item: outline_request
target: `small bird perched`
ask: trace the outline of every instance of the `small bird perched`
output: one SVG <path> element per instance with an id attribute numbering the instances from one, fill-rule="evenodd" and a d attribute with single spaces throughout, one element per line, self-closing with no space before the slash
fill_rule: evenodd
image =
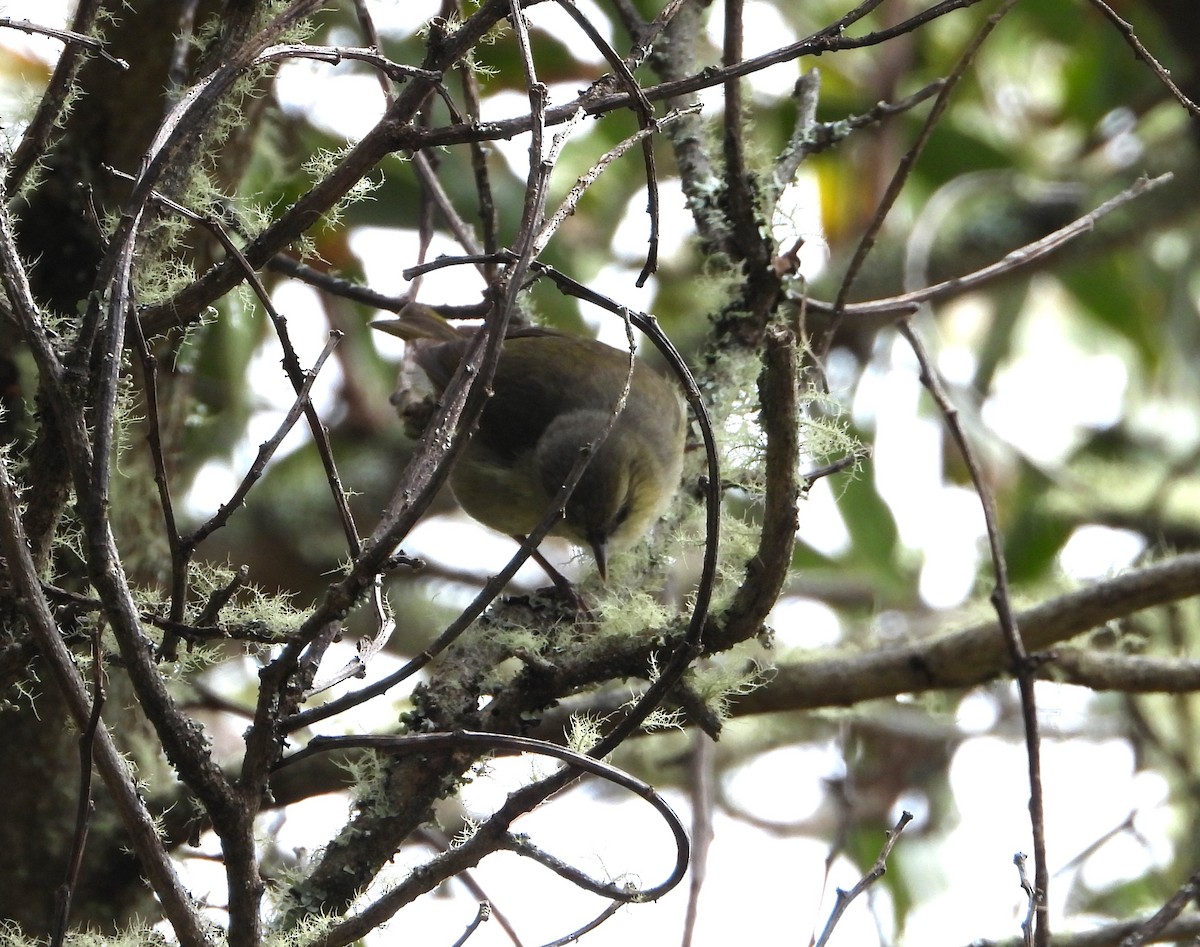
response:
<path id="1" fill-rule="evenodd" d="M 601 435 L 612 419 L 629 375 L 628 354 L 598 341 L 539 328 L 518 328 L 505 337 L 488 399 L 476 432 L 451 473 L 450 484 L 463 511 L 485 525 L 513 536 L 530 533 L 545 515 L 583 450 Z M 607 577 L 608 554 L 633 545 L 665 511 L 679 486 L 684 453 L 685 411 L 677 389 L 648 366 L 635 364 L 626 403 L 608 436 L 592 455 L 565 508 L 562 520 L 552 531 L 592 551 L 602 579 Z M 427 307 L 412 304 L 396 319 L 374 321 L 373 327 L 416 343 L 415 359 L 439 395 L 448 385 L 468 346 L 471 331 L 460 332 Z"/>

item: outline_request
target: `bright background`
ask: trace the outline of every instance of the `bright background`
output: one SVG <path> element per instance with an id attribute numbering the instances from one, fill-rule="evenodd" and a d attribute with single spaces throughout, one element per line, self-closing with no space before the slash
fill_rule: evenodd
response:
<path id="1" fill-rule="evenodd" d="M 1012 856 L 1030 850 L 1024 756 L 1011 686 L 1006 682 L 938 699 L 905 698 L 785 720 L 734 719 L 718 747 L 720 798 L 694 944 L 802 943 L 825 922 L 835 888 L 852 886 L 904 807 L 917 815 L 891 857 L 887 879 L 848 911 L 834 943 L 951 945 L 1015 935 L 1025 907 Z M 1197 300 L 1192 220 L 1186 214 L 1143 234 L 993 293 L 968 296 L 917 319 L 989 468 L 1005 520 L 1019 592 L 1026 601 L 1113 574 L 1164 548 L 1163 534 L 1132 514 L 1153 509 L 1175 524 L 1193 524 L 1188 459 L 1199 442 L 1191 325 Z M 831 392 L 852 432 L 872 448 L 872 460 L 853 477 L 820 482 L 800 509 L 799 590 L 781 601 L 772 619 L 778 658 L 960 626 L 981 613 L 989 584 L 982 516 L 917 379 L 916 363 L 902 339 L 885 329 L 835 351 L 828 366 Z M 997 32 L 897 209 L 862 293 L 888 295 L 887 280 L 923 223 L 969 250 L 946 254 L 932 247 L 928 269 L 998 257 L 1020 242 L 1028 189 L 1053 183 L 1077 185 L 1079 208 L 1182 148 L 1187 125 L 1142 69 L 1109 55 L 1116 42 L 1098 21 L 1069 34 L 1047 3 L 1032 3 Z M 1154 874 L 1179 867 L 1187 806 L 1175 796 L 1180 778 L 1131 736 L 1122 701 L 1063 684 L 1039 684 L 1054 918 L 1079 927 L 1106 915 L 1105 894 L 1151 905 Z M 580 255 L 579 278 L 632 308 L 656 313 L 694 355 L 699 327 L 686 319 L 704 303 L 691 222 L 677 180 L 663 182 L 663 274 L 641 291 L 633 286 L 645 240 L 644 190 L 629 182 L 606 197 L 607 214 L 587 204 L 560 239 Z M 878 190 L 915 127 L 909 116 L 809 162 L 786 190 L 776 224 L 781 248 L 803 235 L 802 269 L 817 296 L 828 298 Z M 668 835 L 643 804 L 589 787 L 572 791 L 523 821 L 530 834 L 596 875 L 657 881 L 670 868 Z M 376 80 L 359 68 L 298 61 L 282 67 L 275 92 L 281 118 L 326 143 L 350 142 L 370 128 L 383 106 Z M 271 338 L 247 331 L 253 353 L 246 360 L 242 436 L 195 468 L 185 505 L 197 518 L 217 508 L 292 402 Z M 851 114 L 945 70 L 980 16 L 949 16 L 921 34 L 902 65 L 908 81 L 886 85 L 870 51 L 822 58 L 824 119 Z M 600 902 L 507 855 L 480 865 L 475 878 L 531 945 L 563 935 L 600 910 Z M 385 191 L 328 246 L 378 292 L 404 292 L 399 270 L 415 262 L 419 237 Z M 506 561 L 511 544 L 450 513 L 436 513 L 416 531 L 404 550 L 482 577 Z M 450 943 L 474 913 L 473 898 L 457 883 L 409 908 L 370 942 Z M 365 338 L 363 363 L 332 362 L 314 391 L 320 413 L 337 420 L 344 411 L 348 363 L 382 408 L 401 344 Z M 346 817 L 347 799 L 323 795 L 264 821 L 277 850 L 308 858 Z M 679 937 L 687 883 L 656 904 L 626 907 L 584 944 L 670 943 Z M 748 56 L 786 44 L 841 11 L 835 4 L 746 3 Z M 58 44 L 4 29 L 2 115 L 16 114 Z M 315 360 L 330 324 L 329 312 L 312 289 L 282 281 L 274 287 L 275 303 L 288 315 L 303 365 Z M 756 73 L 748 82 L 766 161 L 798 67 L 793 62 Z M 905 770 L 893 784 L 867 760 L 881 733 L 945 751 L 937 778 Z M 656 782 L 686 820 L 691 806 L 681 771 L 668 761 L 688 743 L 676 735 L 670 744 L 617 759 Z M 534 764 L 522 760 L 495 764 L 463 793 L 462 806 L 485 814 Z M 383 35 L 402 47 L 440 3 L 367 3 Z M 560 9 L 546 3 L 529 12 L 542 36 L 559 38 L 585 70 L 604 71 Z M 455 268 L 427 277 L 421 299 L 448 304 L 477 302 L 480 285 Z M 192 892 L 219 905 L 224 898 L 219 867 L 181 851 Z M 444 578 L 393 595 L 427 594 L 440 614 L 469 599 L 472 585 Z M 856 794 L 848 848 L 824 875 L 831 837 L 842 822 L 835 798 L 847 788 Z M 484 119 L 519 114 L 527 102 L 512 84 L 485 98 Z M 4 15 L 62 23 L 62 3 L 12 0 Z M 386 705 L 324 727 L 336 733 L 389 725 L 397 710 Z M 295 432 L 273 466 L 279 476 L 311 463 L 306 435 Z M 523 179 L 527 139 L 495 142 L 493 162 Z M 231 660 L 209 677 L 210 685 L 238 695 L 253 665 Z M 1131 77 L 1087 98 L 1078 91 L 1102 67 Z M 567 68 L 550 89 L 555 102 L 575 95 L 579 74 Z M 586 314 L 574 325 L 619 340 L 621 333 Z M 509 943 L 493 922 L 474 935 L 474 945 Z M 240 722 L 212 721 L 218 745 L 236 739 Z M 1150 704 L 1141 711 L 1162 727 L 1171 708 Z M 401 660 L 378 657 L 370 676 L 386 674 Z M 709 18 L 710 40 L 720 48 L 720 13 Z M 596 22 L 609 22 L 600 6 L 579 4 Z M 999 221 L 1019 233 L 973 233 Z M 588 222 L 608 219 L 580 250 Z M 349 642 L 329 658 L 333 668 L 352 654 Z M 456 252 L 440 235 L 428 255 Z M 328 42 L 359 43 L 336 27 Z M 709 92 L 706 112 L 719 115 L 720 97 Z M 1177 482 L 1161 482 L 1171 463 L 1179 464 Z M 518 582 L 542 581 L 529 566 Z M 404 174 L 396 161 L 382 175 Z"/>

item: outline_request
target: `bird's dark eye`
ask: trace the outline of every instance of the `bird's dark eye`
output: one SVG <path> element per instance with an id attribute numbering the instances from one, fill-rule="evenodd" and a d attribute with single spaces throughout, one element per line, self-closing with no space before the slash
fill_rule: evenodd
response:
<path id="1" fill-rule="evenodd" d="M 618 510 L 614 519 L 614 525 L 619 526 L 627 520 L 632 511 L 632 504 L 628 499 Z"/>

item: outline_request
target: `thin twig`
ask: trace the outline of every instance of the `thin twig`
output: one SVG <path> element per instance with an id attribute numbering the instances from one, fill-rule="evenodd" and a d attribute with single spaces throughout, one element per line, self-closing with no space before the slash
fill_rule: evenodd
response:
<path id="1" fill-rule="evenodd" d="M 92 666 L 93 678 L 92 705 L 88 720 L 78 739 L 80 772 L 75 831 L 65 880 L 57 892 L 56 915 L 50 941 L 51 947 L 62 947 L 67 934 L 73 893 L 81 870 L 90 821 L 94 810 L 92 799 L 92 768 L 96 733 L 101 721 L 101 711 L 105 700 L 103 654 L 98 629 L 92 632 Z"/>
<path id="2" fill-rule="evenodd" d="M 47 36 L 66 43 L 84 47 L 113 65 L 125 70 L 129 69 L 129 63 L 107 52 L 102 41 L 95 37 L 71 30 L 43 26 L 32 23 L 28 20 L 15 20 L 9 17 L 0 17 L 0 28 L 14 29 L 30 34 Z"/>
<path id="3" fill-rule="evenodd" d="M 1022 936 L 1024 947 L 1033 947 L 1037 909 L 1039 899 L 1037 886 L 1029 881 L 1026 869 L 1027 856 L 1023 853 L 1019 852 L 1014 855 L 1013 862 L 1017 869 L 1021 889 L 1025 893 L 1027 909 L 1021 924 Z"/>
<path id="4" fill-rule="evenodd" d="M 692 750 L 689 761 L 692 816 L 692 854 L 687 906 L 684 921 L 680 947 L 691 947 L 695 932 L 700 896 L 706 878 L 709 852 L 713 838 L 713 813 L 716 793 L 715 744 L 709 736 L 697 729 L 691 735 Z"/>
<path id="5" fill-rule="evenodd" d="M 488 167 L 487 152 L 481 142 L 470 142 L 469 147 L 478 203 L 478 218 L 482 231 L 483 248 L 485 252 L 495 252 L 499 247 L 499 221 Z M 460 77 L 466 112 L 472 124 L 479 123 L 481 108 L 478 77 L 473 69 L 464 62 L 455 68 Z M 495 268 L 489 265 L 484 268 L 485 282 L 492 286 L 496 275 Z"/>
<path id="6" fill-rule="evenodd" d="M 733 233 L 737 235 L 758 234 L 757 203 L 752 180 L 746 169 L 744 111 L 741 96 L 741 77 L 732 74 L 725 82 L 723 90 L 724 110 L 722 133 L 724 172 L 722 203 Z M 722 65 L 728 67 L 742 61 L 744 44 L 743 0 L 725 0 L 724 11 Z"/>
<path id="7" fill-rule="evenodd" d="M 39 100 L 38 107 L 13 154 L 5 176 L 4 193 L 11 196 L 18 192 L 30 171 L 41 159 L 55 129 L 59 124 L 71 98 L 71 90 L 87 57 L 88 44 L 69 43 L 58 60 L 46 89 Z M 81 0 L 74 12 L 71 24 L 73 34 L 85 36 L 93 30 L 99 13 L 103 6 L 103 0 Z"/>
<path id="8" fill-rule="evenodd" d="M 441 83 L 441 74 L 436 71 L 397 63 L 382 55 L 376 47 L 321 46 L 309 44 L 278 44 L 265 49 L 257 56 L 260 62 L 276 62 L 292 58 L 312 59 L 337 66 L 345 60 L 360 61 L 373 67 L 383 75 L 397 82 L 418 78 L 428 82 Z"/>
<path id="9" fill-rule="evenodd" d="M 894 102 L 882 101 L 862 113 L 854 114 L 833 122 L 816 122 L 811 120 L 815 113 L 819 74 L 814 67 L 797 81 L 794 96 L 798 102 L 796 127 L 788 144 L 774 163 L 773 172 L 778 183 L 790 182 L 797 168 L 807 157 L 827 151 L 863 128 L 879 123 L 885 119 L 911 110 L 940 92 L 945 83 L 944 79 L 934 80 L 915 92 Z"/>
<path id="10" fill-rule="evenodd" d="M 1120 17 L 1109 4 L 1101 0 L 1089 0 L 1114 25 L 1134 51 L 1135 56 L 1150 67 L 1152 71 L 1178 102 L 1195 118 L 1200 118 L 1200 107 L 1181 90 L 1171 77 L 1169 72 L 1149 51 L 1137 36 L 1131 24 Z"/>
<path id="11" fill-rule="evenodd" d="M 352 677 L 365 677 L 368 665 L 372 658 L 381 651 L 391 637 L 396 627 L 396 623 L 386 599 L 382 592 L 382 574 L 377 576 L 371 599 L 376 630 L 375 635 L 364 635 L 356 641 L 356 654 L 338 671 L 327 677 L 313 683 L 304 694 L 306 700 Z"/>
<path id="12" fill-rule="evenodd" d="M 278 255 L 268 262 L 267 269 L 286 275 L 320 289 L 327 293 L 357 302 L 369 307 L 398 313 L 412 301 L 410 291 L 400 295 L 384 294 L 350 279 L 335 275 L 289 257 Z M 486 302 L 467 306 L 437 306 L 438 313 L 448 320 L 481 320 L 490 308 Z M 482 264 L 484 273 L 490 273 L 495 263 L 509 259 L 509 255 L 493 253 L 474 255 L 470 258 Z M 436 269 L 442 264 L 440 260 L 424 266 Z"/>
<path id="13" fill-rule="evenodd" d="M 897 327 L 912 349 L 920 366 L 920 380 L 938 406 L 961 456 L 966 464 L 983 512 L 994 574 L 994 586 L 991 598 L 1009 653 L 1020 696 L 1025 736 L 1030 792 L 1029 804 L 1035 863 L 1036 909 L 1035 944 L 1044 947 L 1049 943 L 1047 900 L 1049 877 L 1045 846 L 1044 796 L 1041 773 L 1040 737 L 1035 694 L 1036 666 L 1029 657 L 1012 609 L 1006 562 L 992 492 L 973 448 L 962 427 L 958 415 L 921 341 L 908 320 L 897 322 Z"/>
<path id="14" fill-rule="evenodd" d="M 1059 866 L 1054 873 L 1057 878 L 1080 867 L 1093 855 L 1108 843 L 1119 836 L 1129 833 L 1136 838 L 1140 838 L 1135 825 L 1135 820 L 1139 810 L 1131 809 L 1123 820 L 1090 842 L 1074 856 L 1068 859 Z"/>
<path id="15" fill-rule="evenodd" d="M 170 107 L 174 106 L 185 90 L 187 79 L 187 62 L 189 54 L 193 48 L 194 39 L 195 17 L 200 0 L 184 0 L 180 9 L 175 41 L 167 71 L 167 101 Z"/>
<path id="16" fill-rule="evenodd" d="M 864 448 L 861 450 L 852 452 L 825 464 L 809 469 L 800 476 L 805 485 L 804 489 L 807 490 L 820 480 L 844 471 L 857 465 L 870 455 L 869 449 Z"/>
<path id="17" fill-rule="evenodd" d="M 701 106 L 696 105 L 673 110 L 650 126 L 643 127 L 616 145 L 594 162 L 591 168 L 577 179 L 575 184 L 563 199 L 558 208 L 546 221 L 535 240 L 539 251 L 547 245 L 552 235 L 564 220 L 575 213 L 579 201 L 590 186 L 595 182 L 608 166 L 637 144 L 683 116 L 699 113 Z"/>
<path id="18" fill-rule="evenodd" d="M 656 16 L 654 21 L 647 23 L 631 0 L 614 0 L 613 6 L 619 20 L 635 43 L 625 64 L 631 69 L 635 69 L 643 63 L 653 50 L 653 43 L 668 25 L 680 7 L 690 0 L 669 0 Z"/>
<path id="19" fill-rule="evenodd" d="M 620 81 L 621 86 L 630 94 L 639 125 L 639 130 L 652 129 L 655 124 L 653 107 L 643 93 L 629 66 L 617 53 L 591 22 L 578 8 L 573 0 L 556 0 L 559 4 L 580 27 L 607 61 Z M 648 251 L 644 265 L 635 282 L 640 288 L 657 269 L 659 239 L 660 201 L 653 145 L 647 135 L 641 139 L 647 190 L 647 213 L 649 217 Z"/>
<path id="20" fill-rule="evenodd" d="M 955 298 L 1045 258 L 1070 242 L 1092 231 L 1100 220 L 1125 204 L 1173 180 L 1175 174 L 1168 172 L 1152 178 L 1142 178 L 1094 209 L 1048 235 L 1012 251 L 996 262 L 971 273 L 903 294 L 860 303 L 846 303 L 840 311 L 847 317 L 895 315 L 915 312 L 923 303 Z M 823 313 L 837 312 L 837 304 L 805 297 L 804 304 L 812 311 Z"/>
<path id="21" fill-rule="evenodd" d="M 603 923 L 612 917 L 624 905 L 619 900 L 610 904 L 594 918 L 584 925 L 568 934 L 549 942 L 541 947 L 565 947 L 569 944 L 577 943 L 582 936 L 597 928 Z"/>
<path id="22" fill-rule="evenodd" d="M 456 875 L 456 880 L 467 888 L 468 892 L 480 902 L 487 902 L 491 911 L 491 920 L 495 920 L 515 947 L 524 947 L 523 943 L 511 922 L 496 905 L 495 901 L 480 884 L 470 870 L 465 870 Z M 416 830 L 416 834 L 421 838 L 436 852 L 440 853 L 451 847 L 452 843 L 441 831 L 430 826 L 425 826 Z"/>
<path id="23" fill-rule="evenodd" d="M 427 155 L 423 152 L 418 152 L 413 157 L 413 167 L 426 192 L 433 200 L 447 225 L 467 254 L 481 254 L 482 250 L 477 242 L 470 226 L 457 212 L 449 196 L 441 185 Z M 481 269 L 481 273 L 486 277 L 486 271 Z"/>
<path id="24" fill-rule="evenodd" d="M 493 264 L 497 263 L 510 264 L 515 261 L 515 255 L 511 250 L 502 249 L 495 252 L 462 256 L 441 256 L 436 259 L 405 268 L 401 273 L 404 279 L 411 280 L 439 269 L 460 265 Z"/>
<path id="25" fill-rule="evenodd" d="M 848 264 L 835 301 L 833 318 L 814 347 L 819 361 L 824 362 L 833 343 L 850 293 L 887 217 L 949 103 L 950 97 L 983 44 L 1018 0 L 1004 0 L 998 10 L 991 15 L 966 47 L 939 90 L 915 140 L 901 159 L 877 207 Z"/>
<path id="26" fill-rule="evenodd" d="M 143 612 L 141 616 L 145 622 L 189 643 L 220 640 L 247 641 L 274 644 L 280 643 L 281 635 L 252 622 L 246 627 L 220 627 L 209 622 L 189 624 L 173 621 L 150 612 Z"/>
<path id="27" fill-rule="evenodd" d="M 797 169 L 813 152 L 817 136 L 814 132 L 818 127 L 816 119 L 822 74 L 814 67 L 802 74 L 793 87 L 792 98 L 796 105 L 796 116 L 789 140 L 772 164 L 773 187 L 770 192 L 773 201 L 777 201 L 778 197 L 794 179 Z M 767 211 L 773 213 L 774 207 L 770 206 Z"/>
<path id="28" fill-rule="evenodd" d="M 243 565 L 238 568 L 233 576 L 224 586 L 213 590 L 203 608 L 196 619 L 196 623 L 200 625 L 210 624 L 216 621 L 220 612 L 246 581 L 249 575 L 249 566 Z"/>
<path id="29" fill-rule="evenodd" d="M 360 26 L 370 42 L 370 48 L 382 55 L 383 46 L 382 39 L 376 27 L 365 0 L 354 0 L 355 14 Z M 378 76 L 382 92 L 390 104 L 393 99 L 393 87 L 387 82 L 385 73 L 379 72 Z"/>
<path id="30" fill-rule="evenodd" d="M 190 551 L 181 540 L 176 520 L 161 438 L 161 427 L 157 385 L 157 359 L 151 350 L 143 333 L 138 315 L 131 307 L 127 315 L 135 349 L 141 363 L 146 411 L 147 439 L 171 562 L 171 594 L 170 619 L 182 623 L 186 610 Z M 172 634 L 166 634 L 158 651 L 165 660 L 172 661 L 176 658 L 178 639 Z"/>

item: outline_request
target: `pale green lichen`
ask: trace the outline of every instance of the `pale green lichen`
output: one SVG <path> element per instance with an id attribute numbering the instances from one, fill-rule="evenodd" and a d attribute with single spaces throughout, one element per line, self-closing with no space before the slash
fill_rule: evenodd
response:
<path id="1" fill-rule="evenodd" d="M 450 841 L 450 848 L 455 849 L 460 848 L 472 839 L 478 830 L 481 823 L 471 816 L 464 814 L 459 829 Z"/>
<path id="2" fill-rule="evenodd" d="M 322 225 L 331 229 L 339 224 L 346 209 L 353 204 L 368 199 L 382 184 L 382 179 L 377 181 L 369 176 L 362 176 L 346 192 L 325 211 L 322 217 Z M 302 165 L 304 173 L 317 182 L 332 173 L 347 154 L 354 149 L 349 145 L 339 149 L 318 149 Z"/>
<path id="3" fill-rule="evenodd" d="M 110 934 L 93 931 L 71 931 L 66 934 L 64 940 L 65 947 L 169 947 L 170 942 L 159 932 L 147 927 L 130 926 L 124 930 Z M 0 919 L 0 947 L 45 947 L 45 940 L 26 936 L 15 923 L 4 919 Z"/>
<path id="4" fill-rule="evenodd" d="M 586 754 L 603 739 L 603 718 L 593 714 L 573 714 L 570 719 L 566 735 L 566 744 L 568 748 L 577 753 Z"/>

